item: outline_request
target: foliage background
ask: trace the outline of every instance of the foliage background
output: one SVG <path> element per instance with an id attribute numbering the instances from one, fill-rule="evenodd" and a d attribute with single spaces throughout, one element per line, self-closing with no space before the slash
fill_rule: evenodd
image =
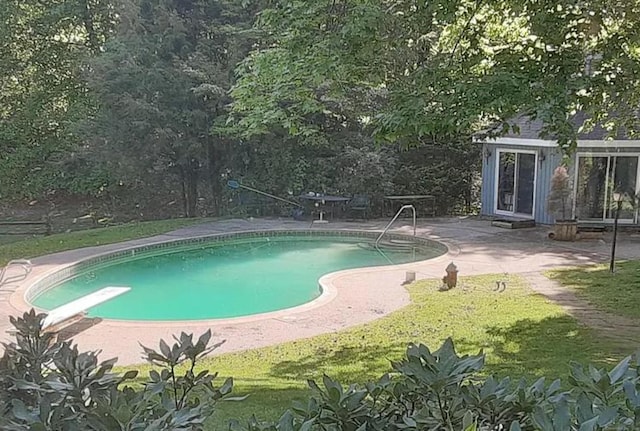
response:
<path id="1" fill-rule="evenodd" d="M 231 178 L 285 197 L 310 191 L 345 194 L 368 193 L 375 199 L 385 194 L 424 193 L 436 196 L 438 214 L 475 211 L 481 158 L 470 137 L 494 123 L 496 134 L 512 129 L 509 119 L 520 113 L 543 120 L 545 137 L 554 139 L 567 154 L 574 150 L 577 129 L 570 119 L 580 110 L 589 118 L 584 127 L 601 124 L 615 136 L 621 129 L 632 136 L 638 130 L 637 108 L 640 96 L 640 56 L 640 1 L 588 1 L 438 0 L 426 3 L 370 0 L 244 0 L 6 0 L 0 14 L 0 209 L 3 217 L 24 217 L 46 213 L 59 214 L 67 208 L 76 215 L 90 214 L 97 219 L 122 220 L 183 216 L 241 214 L 238 197 L 224 186 Z"/>

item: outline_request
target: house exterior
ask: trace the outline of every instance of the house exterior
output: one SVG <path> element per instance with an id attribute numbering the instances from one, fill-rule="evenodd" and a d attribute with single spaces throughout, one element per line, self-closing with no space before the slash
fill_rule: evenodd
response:
<path id="1" fill-rule="evenodd" d="M 547 211 L 547 198 L 550 188 L 552 174 L 563 158 L 556 141 L 540 139 L 539 134 L 542 127 L 541 122 L 522 117 L 516 121 L 520 130 L 519 134 L 507 134 L 498 138 L 475 138 L 483 147 L 481 213 L 486 216 L 510 219 L 532 219 L 541 224 L 554 224 L 554 216 Z M 624 197 L 619 217 L 620 223 L 640 224 L 640 215 L 634 198 L 640 193 L 640 140 L 629 139 L 623 134 L 612 140 L 606 140 L 606 130 L 596 127 L 593 131 L 578 136 L 577 151 L 572 155 L 568 165 L 573 191 L 569 214 L 581 223 L 608 224 L 613 222 L 617 205 L 614 201 L 613 191 L 622 193 Z"/>

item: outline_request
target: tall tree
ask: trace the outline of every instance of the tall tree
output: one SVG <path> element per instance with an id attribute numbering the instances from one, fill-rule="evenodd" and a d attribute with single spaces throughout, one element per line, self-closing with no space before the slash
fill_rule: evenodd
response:
<path id="1" fill-rule="evenodd" d="M 176 178 L 186 216 L 195 216 L 200 184 L 205 177 L 214 198 L 220 198 L 221 160 L 226 143 L 224 138 L 212 132 L 213 124 L 223 121 L 229 101 L 227 94 L 233 79 L 232 71 L 250 47 L 251 40 L 252 8 L 244 8 L 232 1 L 202 0 L 141 0 L 124 4 L 120 12 L 121 17 L 116 36 L 104 46 L 104 52 L 89 64 L 91 89 L 98 95 L 101 109 L 88 128 L 87 138 L 93 150 L 99 152 L 119 177 L 119 182 L 131 185 L 139 184 L 148 189 L 156 187 L 166 177 Z"/>
<path id="2" fill-rule="evenodd" d="M 0 9 L 0 107 L 0 198 L 36 196 L 63 181 L 60 162 L 75 143 L 74 137 L 69 135 L 68 125 L 87 110 L 87 91 L 80 76 L 82 60 L 89 54 L 98 51 L 113 26 L 113 11 L 110 0 L 5 0 Z"/>
<path id="3" fill-rule="evenodd" d="M 316 130 L 309 117 L 320 112 L 332 112 L 332 103 L 338 100 L 356 107 L 359 115 L 370 120 L 380 138 L 420 141 L 421 137 L 441 137 L 470 133 L 486 120 L 504 121 L 519 112 L 543 119 L 546 133 L 557 137 L 561 146 L 568 151 L 574 148 L 576 132 L 568 118 L 577 110 L 584 110 L 595 120 L 607 120 L 613 129 L 623 125 L 629 132 L 638 131 L 637 110 L 640 94 L 640 31 L 637 24 L 640 13 L 640 0 L 617 1 L 589 0 L 578 3 L 567 0 L 439 0 L 424 2 L 365 0 L 321 0 L 313 3 L 297 0 L 277 0 L 261 14 L 260 27 L 271 37 L 253 52 L 240 70 L 240 79 L 233 92 L 237 121 L 246 134 L 263 133 L 272 124 L 284 125 L 293 134 L 311 134 Z M 384 102 L 380 109 L 372 109 L 361 94 L 378 95 Z"/>

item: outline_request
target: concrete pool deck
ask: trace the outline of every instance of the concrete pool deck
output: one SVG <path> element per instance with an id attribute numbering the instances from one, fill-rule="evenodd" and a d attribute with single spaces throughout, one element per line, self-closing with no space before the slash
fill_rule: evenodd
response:
<path id="1" fill-rule="evenodd" d="M 215 340 L 227 340 L 216 352 L 240 351 L 336 331 L 374 320 L 409 304 L 409 295 L 402 285 L 407 269 L 415 271 L 418 279 L 441 278 L 448 263 L 452 261 L 457 265 L 461 276 L 496 273 L 527 274 L 564 266 L 573 266 L 608 261 L 611 239 L 563 243 L 547 239 L 548 227 L 513 230 L 492 227 L 489 221 L 472 218 L 420 219 L 417 230 L 418 236 L 444 242 L 449 248 L 449 253 L 438 258 L 413 264 L 352 270 L 335 273 L 328 278 L 336 290 L 335 297 L 319 305 L 278 312 L 263 316 L 211 321 L 175 322 L 125 322 L 94 319 L 86 319 L 86 326 L 72 336 L 82 350 L 102 350 L 102 358 L 118 357 L 121 365 L 142 362 L 139 343 L 155 348 L 161 338 L 168 339 L 181 331 L 198 334 L 211 328 Z M 10 327 L 7 316 L 20 314 L 30 308 L 23 300 L 24 289 L 39 277 L 57 268 L 91 256 L 151 243 L 230 232 L 283 229 L 292 230 L 309 228 L 309 223 L 290 220 L 260 219 L 253 220 L 235 219 L 192 226 L 154 237 L 103 246 L 92 247 L 63 252 L 32 259 L 35 268 L 26 280 L 0 287 L 0 341 L 7 340 L 6 330 Z M 621 259 L 640 259 L 640 237 L 623 232 L 618 235 L 617 258 Z M 381 231 L 389 220 L 364 222 L 334 222 L 324 225 L 314 225 L 312 229 Z M 401 220 L 391 232 L 411 234 L 412 228 Z"/>

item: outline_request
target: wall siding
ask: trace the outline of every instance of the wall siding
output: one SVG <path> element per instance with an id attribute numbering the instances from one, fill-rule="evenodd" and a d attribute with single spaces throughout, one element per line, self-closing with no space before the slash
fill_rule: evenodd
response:
<path id="1" fill-rule="evenodd" d="M 483 143 L 483 148 L 482 155 L 483 159 L 482 170 L 481 199 L 481 215 L 490 216 L 494 215 L 495 180 L 496 152 L 496 146 L 491 144 Z"/>

